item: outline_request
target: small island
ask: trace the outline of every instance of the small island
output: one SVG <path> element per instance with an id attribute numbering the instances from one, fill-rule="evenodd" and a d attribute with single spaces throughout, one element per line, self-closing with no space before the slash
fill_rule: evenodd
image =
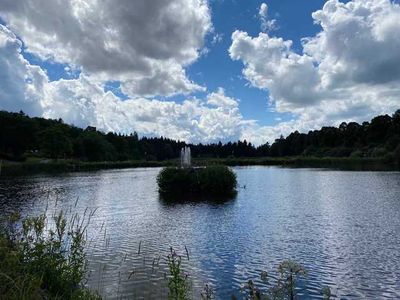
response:
<path id="1" fill-rule="evenodd" d="M 159 174 L 157 180 L 160 194 L 164 196 L 174 197 L 189 196 L 219 196 L 217 197 L 233 196 L 236 192 L 237 181 L 235 173 L 228 167 L 221 165 L 212 165 L 204 167 L 192 167 L 191 162 L 190 147 L 184 147 L 181 152 L 181 167 L 167 167 L 162 169 Z"/>

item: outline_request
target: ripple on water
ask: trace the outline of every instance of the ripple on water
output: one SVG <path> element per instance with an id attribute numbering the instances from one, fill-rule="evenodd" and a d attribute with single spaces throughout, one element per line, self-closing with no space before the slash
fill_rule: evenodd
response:
<path id="1" fill-rule="evenodd" d="M 235 168 L 240 186 L 246 185 L 246 189 L 240 189 L 236 199 L 223 203 L 191 203 L 174 205 L 160 201 L 157 192 L 156 179 L 159 169 L 142 169 L 112 170 L 87 173 L 76 173 L 64 176 L 37 176 L 15 179 L 0 178 L 0 204 L 3 214 L 19 208 L 25 214 L 44 211 L 45 207 L 57 204 L 56 209 L 61 209 L 82 212 L 87 208 L 97 210 L 89 228 L 89 286 L 98 290 L 108 299 L 115 299 L 119 297 L 152 299 L 165 298 L 168 292 L 165 276 L 167 269 L 166 256 L 171 245 L 185 258 L 187 246 L 191 260 L 183 259 L 184 268 L 193 280 L 193 294 L 196 299 L 205 283 L 209 283 L 214 289 L 218 299 L 226 299 L 238 291 L 249 278 L 262 288 L 264 284 L 260 277 L 261 271 L 268 271 L 271 284 L 277 281 L 277 267 L 284 259 L 292 259 L 304 265 L 308 271 L 306 279 L 300 281 L 297 290 L 300 299 L 321 298 L 321 288 L 328 285 L 336 298 L 377 299 L 389 299 L 400 298 L 400 186 L 400 173 L 366 172 L 346 172 L 308 169 L 288 169 L 269 167 Z"/>

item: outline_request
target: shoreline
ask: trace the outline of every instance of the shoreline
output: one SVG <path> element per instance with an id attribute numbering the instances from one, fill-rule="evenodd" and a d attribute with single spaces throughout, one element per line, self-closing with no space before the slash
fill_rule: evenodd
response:
<path id="1" fill-rule="evenodd" d="M 236 166 L 277 166 L 295 168 L 323 168 L 354 171 L 400 171 L 400 166 L 383 158 L 349 158 L 325 157 L 321 158 L 315 157 L 258 157 L 256 158 L 197 158 L 193 159 L 193 166 L 199 166 L 219 164 L 233 167 Z M 156 167 L 179 166 L 179 159 L 174 160 L 158 161 L 139 161 L 101 162 L 90 162 L 67 160 L 49 161 L 51 160 L 41 161 L 13 162 L 3 161 L 0 176 L 19 176 L 37 174 L 53 174 L 111 169 L 119 169 L 149 167 Z"/>

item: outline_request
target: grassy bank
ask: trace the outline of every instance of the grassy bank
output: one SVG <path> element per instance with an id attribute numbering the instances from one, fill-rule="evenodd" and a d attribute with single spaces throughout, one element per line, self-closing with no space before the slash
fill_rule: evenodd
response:
<path id="1" fill-rule="evenodd" d="M 351 158 L 343 157 L 345 158 L 329 157 L 303 157 L 286 157 L 274 158 L 270 157 L 256 158 L 238 158 L 216 159 L 195 159 L 194 162 L 198 165 L 223 164 L 229 166 L 276 166 L 291 167 L 295 168 L 299 167 L 324 168 L 328 168 L 342 170 L 374 171 L 385 171 L 400 170 L 400 165 L 392 161 L 382 158 Z"/>
<path id="2" fill-rule="evenodd" d="M 43 173 L 62 173 L 71 172 L 92 171 L 106 169 L 121 169 L 128 168 L 151 167 L 160 167 L 164 166 L 175 165 L 175 162 L 171 161 L 166 161 L 162 162 L 156 161 L 132 161 L 110 162 L 106 161 L 102 162 L 88 162 L 68 160 L 48 160 L 44 161 L 37 161 L 15 162 L 3 162 L 1 169 L 1 176 L 8 176 L 25 175 Z"/>
<path id="3" fill-rule="evenodd" d="M 202 166 L 218 164 L 229 166 L 272 166 L 297 167 L 327 168 L 345 170 L 374 171 L 385 171 L 400 170 L 400 165 L 394 161 L 383 158 L 365 158 L 309 157 L 282 157 L 278 158 L 268 157 L 246 158 L 193 158 L 193 165 L 198 166 Z M 180 162 L 177 160 L 152 161 L 136 160 L 137 161 L 103 162 L 88 162 L 73 160 L 30 160 L 23 162 L 13 162 L 3 161 L 1 168 L 1 175 L 6 176 L 27 175 L 41 173 L 58 173 L 69 172 L 90 171 L 106 169 L 116 169 L 146 167 L 158 167 L 177 166 Z"/>

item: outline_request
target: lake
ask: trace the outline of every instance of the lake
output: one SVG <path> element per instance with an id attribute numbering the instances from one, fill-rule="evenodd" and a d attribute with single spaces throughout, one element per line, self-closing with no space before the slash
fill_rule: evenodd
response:
<path id="1" fill-rule="evenodd" d="M 308 270 L 307 279 L 299 281 L 298 294 L 300 299 L 321 297 L 321 288 L 329 285 L 335 298 L 352 298 L 387 299 L 400 298 L 400 172 L 355 172 L 314 169 L 294 169 L 274 167 L 238 167 L 233 169 L 237 175 L 239 187 L 236 198 L 223 202 L 210 201 L 206 202 L 173 204 L 159 199 L 156 182 L 158 168 L 112 170 L 52 176 L 43 175 L 13 178 L 0 178 L 0 204 L 2 216 L 17 208 L 24 215 L 34 215 L 45 211 L 49 216 L 56 210 L 83 212 L 97 209 L 88 228 L 89 287 L 99 290 L 106 299 L 123 298 L 135 298 L 156 299 L 167 295 L 164 274 L 166 270 L 165 258 L 171 246 L 182 255 L 184 269 L 193 281 L 193 297 L 198 299 L 202 288 L 207 282 L 212 286 L 217 299 L 230 299 L 231 294 L 240 295 L 240 288 L 251 278 L 262 288 L 261 271 L 268 271 L 271 282 L 275 282 L 277 265 L 285 259 L 294 259 Z M 185 245 L 189 253 L 188 261 Z"/>

